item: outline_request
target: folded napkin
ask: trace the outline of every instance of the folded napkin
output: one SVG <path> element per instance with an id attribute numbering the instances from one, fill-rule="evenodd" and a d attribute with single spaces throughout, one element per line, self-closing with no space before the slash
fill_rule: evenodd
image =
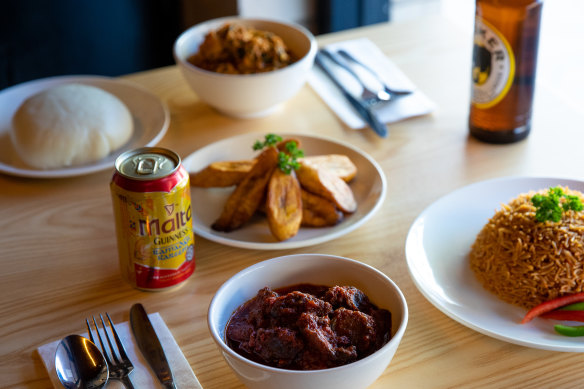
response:
<path id="1" fill-rule="evenodd" d="M 355 39 L 327 45 L 326 49 L 333 51 L 343 49 L 371 68 L 393 89 L 398 90 L 402 89 L 413 90 L 414 93 L 391 100 L 387 102 L 377 104 L 374 110 L 381 121 L 385 123 L 391 123 L 411 117 L 428 114 L 435 109 L 435 104 L 428 99 L 404 74 L 395 64 L 391 62 L 373 42 L 366 38 Z M 316 66 L 314 66 L 308 79 L 309 84 L 346 125 L 354 129 L 358 129 L 368 126 L 365 122 L 347 101 L 339 90 L 322 70 Z M 356 97 L 360 95 L 363 88 L 351 74 L 335 65 L 335 73 L 346 88 Z"/>
<path id="2" fill-rule="evenodd" d="M 196 389 L 202 387 L 193 372 L 190 366 L 165 323 L 159 313 L 154 313 L 148 315 L 163 347 L 166 356 L 171 368 L 177 388 L 190 388 Z M 117 333 L 120 337 L 128 356 L 134 365 L 134 369 L 130 376 L 132 382 L 136 388 L 161 388 L 161 385 L 155 375 L 152 371 L 137 345 L 128 322 L 124 322 L 115 325 Z M 57 376 L 55 369 L 55 353 L 60 340 L 39 347 L 38 351 L 43 361 L 48 372 L 54 388 L 63 388 Z M 123 384 L 114 380 L 110 380 L 106 386 L 107 389 L 124 388 Z M 80 335 L 87 338 L 87 332 Z"/>

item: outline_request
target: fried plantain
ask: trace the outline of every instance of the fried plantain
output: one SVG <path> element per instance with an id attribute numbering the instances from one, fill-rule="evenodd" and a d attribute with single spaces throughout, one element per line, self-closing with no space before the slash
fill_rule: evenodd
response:
<path id="1" fill-rule="evenodd" d="M 340 154 L 328 154 L 326 155 L 310 156 L 302 158 L 299 162 L 311 164 L 316 167 L 325 169 L 338 176 L 346 182 L 350 182 L 357 174 L 357 167 L 348 156 Z"/>
<path id="2" fill-rule="evenodd" d="M 300 168 L 296 171 L 299 182 L 303 188 L 312 193 L 323 197 L 331 201 L 342 211 L 346 213 L 351 213 L 355 212 L 357 205 L 352 191 L 346 182 L 337 176 L 325 169 L 317 168 L 310 164 L 306 163 L 301 163 Z"/>
<path id="3" fill-rule="evenodd" d="M 301 188 L 302 208 L 302 220 L 301 225 L 308 227 L 324 227 L 336 225 L 338 223 L 342 220 L 344 216 L 342 212 L 338 210 L 332 202 L 324 198 L 309 192 Z"/>
<path id="4" fill-rule="evenodd" d="M 239 161 L 220 161 L 212 163 L 199 172 L 194 173 L 190 173 L 190 183 L 192 186 L 208 188 L 213 187 L 227 187 L 239 184 L 257 161 L 253 160 L 241 160 Z"/>
<path id="5" fill-rule="evenodd" d="M 296 235 L 300 227 L 302 220 L 303 211 L 300 185 L 293 170 L 289 175 L 279 169 L 275 169 L 270 178 L 268 185 L 266 204 L 266 212 L 270 230 L 277 240 L 282 241 L 290 238 Z"/>
<path id="6" fill-rule="evenodd" d="M 237 186 L 226 202 L 220 216 L 211 226 L 214 230 L 226 232 L 232 231 L 240 227 L 247 222 L 256 211 L 260 203 L 264 197 L 264 193 L 269 179 L 276 167 L 278 155 L 277 149 L 273 147 L 269 147 L 256 157 L 256 162 L 244 178 Z"/>

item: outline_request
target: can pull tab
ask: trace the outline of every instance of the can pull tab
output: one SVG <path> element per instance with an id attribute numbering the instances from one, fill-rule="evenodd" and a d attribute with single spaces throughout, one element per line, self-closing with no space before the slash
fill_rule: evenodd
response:
<path id="1" fill-rule="evenodd" d="M 136 169 L 136 173 L 140 175 L 151 175 L 155 174 L 158 170 L 163 168 L 164 163 L 167 161 L 164 157 L 154 156 L 145 156 L 138 159 Z"/>

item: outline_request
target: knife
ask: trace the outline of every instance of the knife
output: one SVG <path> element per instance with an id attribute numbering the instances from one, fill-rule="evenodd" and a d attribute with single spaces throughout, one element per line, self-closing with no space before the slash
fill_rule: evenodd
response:
<path id="1" fill-rule="evenodd" d="M 341 49 L 337 51 L 339 55 L 348 61 L 347 64 L 355 64 L 363 69 L 364 69 L 380 83 L 385 91 L 385 92 L 394 97 L 397 96 L 402 96 L 412 94 L 413 92 L 412 90 L 402 89 L 395 89 L 391 88 L 387 85 L 383 79 L 377 72 L 362 61 L 356 58 L 345 50 Z"/>
<path id="2" fill-rule="evenodd" d="M 363 75 L 356 66 L 354 69 L 352 62 L 341 60 L 338 52 L 334 53 L 326 49 L 321 49 L 320 52 L 334 63 L 347 71 L 359 82 L 364 89 L 361 98 L 364 99 L 364 94 L 367 90 L 373 97 L 374 101 L 383 102 L 389 101 L 392 97 L 389 93 L 386 92 L 381 82 L 377 78 L 372 78 L 370 74 Z M 365 76 L 369 75 L 369 77 Z"/>
<path id="3" fill-rule="evenodd" d="M 315 64 L 320 67 L 323 71 L 339 89 L 348 101 L 355 109 L 359 114 L 380 137 L 387 137 L 388 133 L 387 128 L 377 117 L 371 109 L 371 108 L 361 101 L 356 98 L 350 93 L 347 90 L 340 82 L 329 67 L 322 58 L 322 54 L 318 52 L 315 57 Z"/>
<path id="4" fill-rule="evenodd" d="M 137 303 L 132 306 L 130 312 L 130 322 L 133 333 L 139 347 L 142 353 L 163 386 L 168 389 L 176 389 L 172 373 L 161 344 L 142 304 Z"/>

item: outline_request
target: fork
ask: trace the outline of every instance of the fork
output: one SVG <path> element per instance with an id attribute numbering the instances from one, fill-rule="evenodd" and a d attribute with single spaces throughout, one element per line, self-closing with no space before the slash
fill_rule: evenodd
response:
<path id="1" fill-rule="evenodd" d="M 389 87 L 378 73 L 370 67 L 363 62 L 359 60 L 345 50 L 339 49 L 337 52 L 338 54 L 350 63 L 353 63 L 361 67 L 367 71 L 371 75 L 379 81 L 383 88 L 386 93 L 391 96 L 392 95 L 398 96 L 411 94 L 414 91 L 408 90 L 400 90 L 394 89 Z"/>
<path id="2" fill-rule="evenodd" d="M 354 78 L 358 81 L 362 88 L 361 98 L 367 105 L 371 106 L 381 102 L 384 102 L 390 100 L 391 96 L 382 89 L 376 92 L 372 90 L 368 87 L 354 70 L 349 66 L 343 62 L 332 53 L 326 49 L 321 49 L 320 52 L 337 65 L 349 72 Z"/>
<path id="3" fill-rule="evenodd" d="M 115 343 L 117 347 L 117 351 L 114 349 L 109 332 L 108 332 L 106 323 L 101 313 L 99 316 L 101 320 L 102 329 L 109 347 L 109 352 L 107 351 L 99 330 L 98 323 L 93 315 L 92 318 L 95 328 L 95 330 L 100 346 L 108 365 L 110 373 L 110 378 L 122 382 L 126 388 L 135 389 L 129 377 L 134 368 L 133 364 L 128 357 L 111 319 L 108 313 L 105 313 L 109 322 L 110 331 L 113 335 Z M 86 318 L 86 323 L 90 340 L 95 344 L 97 344 L 93 335 L 93 332 L 89 320 Z"/>

